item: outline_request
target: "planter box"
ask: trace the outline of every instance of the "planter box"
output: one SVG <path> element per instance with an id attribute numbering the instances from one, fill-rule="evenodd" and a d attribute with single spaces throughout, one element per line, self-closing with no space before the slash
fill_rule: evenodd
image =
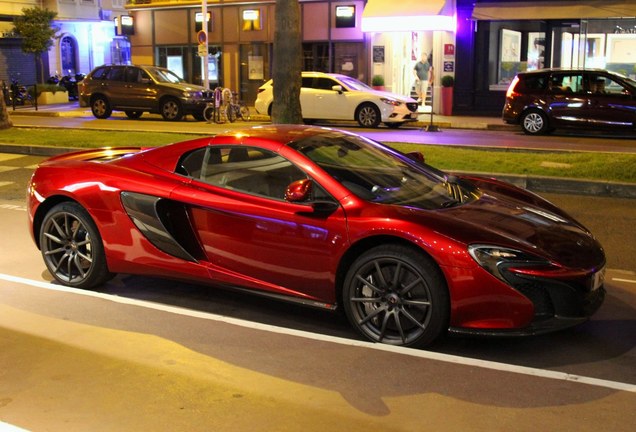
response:
<path id="1" fill-rule="evenodd" d="M 58 91 L 54 93 L 50 92 L 42 92 L 37 100 L 38 105 L 56 104 L 63 103 L 67 103 L 69 100 L 67 92 L 62 91 Z"/>

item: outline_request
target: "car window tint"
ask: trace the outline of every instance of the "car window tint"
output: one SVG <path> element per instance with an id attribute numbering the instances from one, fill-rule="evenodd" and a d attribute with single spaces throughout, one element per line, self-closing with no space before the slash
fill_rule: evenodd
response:
<path id="1" fill-rule="evenodd" d="M 128 82 L 135 83 L 140 82 L 141 78 L 141 72 L 142 72 L 139 68 L 133 67 L 129 67 L 127 68 L 126 69 L 126 81 Z"/>
<path id="2" fill-rule="evenodd" d="M 612 79 L 608 77 L 601 75 L 591 75 L 589 83 L 590 89 L 589 88 L 590 93 L 595 94 L 618 95 L 625 94 L 629 94 L 629 92 L 623 85 Z"/>
<path id="3" fill-rule="evenodd" d="M 582 74 L 553 74 L 550 79 L 549 86 L 550 91 L 555 94 L 582 93 L 584 90 L 584 83 Z"/>
<path id="4" fill-rule="evenodd" d="M 237 146 L 217 147 L 209 147 L 203 162 L 203 169 L 201 180 L 213 185 L 261 196 L 283 200 L 286 189 L 293 182 L 307 177 L 304 172 L 287 160 L 274 152 L 253 147 Z"/>
<path id="5" fill-rule="evenodd" d="M 106 78 L 107 73 L 110 69 L 107 67 L 103 67 L 95 70 L 91 75 L 91 79 L 100 80 L 102 80 Z"/>
<path id="6" fill-rule="evenodd" d="M 108 73 L 106 77 L 107 80 L 114 81 L 124 81 L 124 69 L 120 67 L 113 67 Z"/>
<path id="7" fill-rule="evenodd" d="M 325 90 L 332 90 L 332 87 L 336 85 L 340 85 L 338 83 L 328 78 L 318 78 L 314 80 L 314 88 Z"/>
<path id="8" fill-rule="evenodd" d="M 190 177 L 197 178 L 197 179 L 201 177 L 203 162 L 206 155 L 206 147 L 201 149 L 197 149 L 191 152 L 184 154 L 181 158 L 179 162 L 175 171 L 178 174 L 184 175 Z"/>
<path id="9" fill-rule="evenodd" d="M 518 82 L 516 91 L 522 92 L 538 90 L 545 90 L 547 86 L 547 76 L 543 75 L 537 76 L 528 76 Z"/>

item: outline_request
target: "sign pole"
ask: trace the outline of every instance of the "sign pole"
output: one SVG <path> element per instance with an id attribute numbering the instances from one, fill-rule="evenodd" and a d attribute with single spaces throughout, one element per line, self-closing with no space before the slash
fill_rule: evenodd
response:
<path id="1" fill-rule="evenodd" d="M 205 36 L 203 42 L 199 40 L 200 45 L 199 50 L 199 54 L 201 57 L 202 66 L 203 82 L 203 87 L 207 90 L 209 90 L 209 74 L 208 51 L 208 21 L 207 0 L 202 0 L 202 30 Z"/>

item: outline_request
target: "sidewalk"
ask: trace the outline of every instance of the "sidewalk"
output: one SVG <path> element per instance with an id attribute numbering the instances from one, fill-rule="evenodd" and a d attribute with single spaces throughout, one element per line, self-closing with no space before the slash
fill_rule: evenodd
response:
<path id="1" fill-rule="evenodd" d="M 441 128 L 450 129 L 468 129 L 491 130 L 519 130 L 518 126 L 505 124 L 500 117 L 460 116 L 445 116 L 427 113 L 421 113 L 419 120 L 414 125 L 421 127 L 425 127 L 432 124 Z M 20 107 L 13 111 L 11 107 L 7 108 L 10 114 L 56 117 L 93 117 L 92 113 L 89 107 L 80 107 L 78 102 L 71 102 L 63 104 L 40 105 L 37 110 L 31 107 Z M 269 121 L 269 116 L 255 114 L 255 110 L 251 108 L 251 116 L 252 120 L 261 121 Z M 120 111 L 114 111 L 112 117 L 125 117 L 124 113 Z"/>

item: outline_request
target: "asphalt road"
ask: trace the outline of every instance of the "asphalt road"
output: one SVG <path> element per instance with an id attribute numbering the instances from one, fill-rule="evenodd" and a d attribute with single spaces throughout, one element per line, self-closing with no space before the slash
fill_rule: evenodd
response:
<path id="1" fill-rule="evenodd" d="M 0 154 L 0 397 L 0 421 L 34 431 L 104 430 L 273 431 L 290 430 L 411 431 L 429 429 L 448 431 L 517 430 L 631 431 L 636 423 L 636 269 L 636 215 L 633 200 L 553 194 L 546 196 L 589 227 L 605 246 L 608 255 L 607 300 L 589 323 L 560 333 L 522 339 L 449 338 L 429 351 L 391 348 L 363 343 L 340 316 L 219 289 L 122 274 L 96 292 L 68 290 L 54 284 L 26 230 L 24 188 L 38 157 Z M 633 139 L 562 135 L 525 141 L 525 135 L 509 132 L 445 130 L 435 134 L 414 129 L 397 131 L 413 142 L 449 144 L 469 140 L 476 145 L 519 145 L 581 150 L 634 151 L 636 144 Z M 190 122 L 66 119 L 40 117 L 37 123 L 68 127 L 176 129 L 210 128 L 212 134 L 221 126 Z M 383 141 L 391 141 L 391 130 L 354 130 Z M 35 117 L 13 116 L 14 123 L 21 123 Z"/>
<path id="2" fill-rule="evenodd" d="M 429 351 L 390 348 L 361 342 L 345 321 L 337 315 L 214 288 L 122 274 L 96 292 L 66 289 L 54 284 L 28 234 L 23 195 L 26 181 L 38 157 L 0 154 L 0 362 L 0 421 L 34 431 L 103 430 L 273 431 L 288 430 L 412 431 L 426 429 L 445 431 L 516 430 L 631 431 L 636 421 L 636 243 L 634 200 L 556 195 L 548 196 L 593 230 L 608 249 L 607 301 L 590 322 L 570 330 L 540 337 L 512 339 L 450 338 Z"/>

